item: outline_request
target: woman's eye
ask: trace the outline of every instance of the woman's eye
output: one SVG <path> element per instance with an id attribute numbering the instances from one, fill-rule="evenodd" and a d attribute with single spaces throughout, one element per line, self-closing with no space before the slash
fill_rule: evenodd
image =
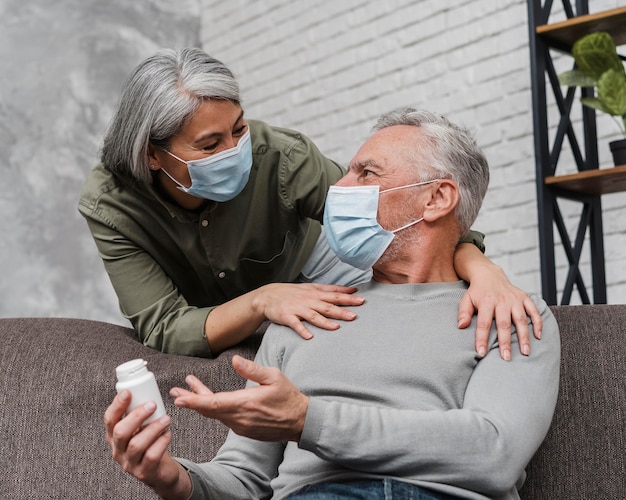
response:
<path id="1" fill-rule="evenodd" d="M 216 143 L 214 144 L 213 144 L 203 147 L 203 150 L 207 151 L 211 151 L 215 150 L 218 146 L 218 144 Z"/>
<path id="2" fill-rule="evenodd" d="M 247 124 L 244 124 L 244 125 L 237 129 L 233 131 L 233 134 L 236 136 L 242 135 L 245 131 L 247 126 Z"/>

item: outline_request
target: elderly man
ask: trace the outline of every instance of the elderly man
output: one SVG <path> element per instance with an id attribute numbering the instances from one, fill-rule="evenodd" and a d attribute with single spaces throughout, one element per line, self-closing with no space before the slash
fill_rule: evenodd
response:
<path id="1" fill-rule="evenodd" d="M 213 462 L 199 464 L 172 458 L 166 450 L 171 438 L 168 416 L 141 429 L 141 423 L 154 411 L 151 405 L 138 408 L 122 419 L 130 401 L 127 393 L 118 395 L 104 416 L 108 442 L 118 463 L 165 498 L 291 498 L 295 499 L 394 498 L 519 498 L 516 488 L 524 481 L 524 468 L 547 433 L 557 398 L 559 366 L 559 339 L 557 325 L 544 301 L 534 298 L 544 324 L 542 340 L 531 338 L 533 355 L 526 358 L 514 349 L 510 363 L 499 357 L 495 325 L 490 333 L 490 350 L 483 359 L 474 354 L 474 332 L 457 329 L 456 310 L 467 285 L 454 273 L 453 248 L 476 218 L 490 177 L 486 160 L 467 131 L 434 114 L 407 109 L 384 115 L 350 164 L 349 173 L 329 191 L 324 218 L 330 245 L 340 258 L 354 265 L 373 265 L 373 280 L 358 289 L 366 299 L 355 322 L 346 322 L 339 333 L 313 328 L 314 337 L 307 341 L 279 326 L 269 327 L 254 363 L 235 356 L 232 364 L 249 382 L 246 390 L 214 394 L 192 375 L 186 380 L 192 391 L 174 387 L 175 405 L 194 409 L 207 417 L 220 419 L 233 430 Z"/>

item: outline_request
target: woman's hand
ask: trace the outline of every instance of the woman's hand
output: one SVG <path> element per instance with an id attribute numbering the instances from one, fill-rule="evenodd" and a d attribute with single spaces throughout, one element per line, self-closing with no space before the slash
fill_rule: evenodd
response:
<path id="1" fill-rule="evenodd" d="M 156 409 L 156 404 L 149 402 L 136 408 L 124 417 L 131 400 L 130 391 L 121 391 L 107 409 L 104 416 L 104 423 L 106 431 L 106 440 L 111 448 L 114 460 L 120 464 L 125 471 L 154 489 L 157 494 L 166 499 L 185 499 L 190 495 L 192 488 L 191 480 L 185 469 L 168 454 L 167 448 L 171 440 L 171 433 L 168 428 L 171 419 L 166 415 L 142 428 L 142 424 Z"/>
<path id="2" fill-rule="evenodd" d="M 458 321 L 459 328 L 464 328 L 470 325 L 473 314 L 477 311 L 476 350 L 481 357 L 487 353 L 488 338 L 492 323 L 495 317 L 500 354 L 504 360 L 511 360 L 511 341 L 512 325 L 514 323 L 519 344 L 520 352 L 525 355 L 530 355 L 529 329 L 528 318 L 532 321 L 534 334 L 537 339 L 541 338 L 542 321 L 540 313 L 531 298 L 525 292 L 511 284 L 501 268 L 492 265 L 489 269 L 485 269 L 480 275 L 472 280 L 460 303 Z"/>
<path id="3" fill-rule="evenodd" d="M 543 325 L 540 313 L 532 300 L 526 292 L 511 284 L 503 270 L 493 263 L 472 244 L 462 243 L 456 248 L 454 264 L 458 275 L 470 284 L 460 303 L 458 318 L 458 328 L 465 328 L 470 325 L 473 316 L 477 311 L 476 350 L 481 357 L 487 353 L 488 337 L 492 323 L 495 317 L 500 354 L 504 360 L 511 360 L 511 341 L 512 325 L 515 325 L 520 351 L 524 355 L 530 355 L 529 326 L 529 317 L 532 323 L 534 336 L 540 340 Z"/>
<path id="4" fill-rule="evenodd" d="M 351 321 L 355 319 L 357 315 L 352 311 L 342 306 L 358 306 L 364 303 L 364 298 L 353 294 L 357 288 L 334 285 L 308 283 L 304 284 L 271 284 L 261 288 L 261 292 L 253 302 L 253 306 L 262 312 L 265 317 L 272 322 L 290 327 L 306 340 L 314 337 L 305 325 L 304 321 L 323 329 L 330 330 L 335 330 L 339 328 L 339 324 L 332 319 Z"/>
<path id="5" fill-rule="evenodd" d="M 361 297 L 353 294 L 357 288 L 334 285 L 307 283 L 294 284 L 286 283 L 273 283 L 261 287 L 218 306 L 209 314 L 205 323 L 205 333 L 212 352 L 216 353 L 240 342 L 253 333 L 263 321 L 267 320 L 290 327 L 305 339 L 309 339 L 313 336 L 303 321 L 324 329 L 335 330 L 340 326 L 335 320 L 343 320 L 350 321 L 356 318 L 356 314 L 343 306 L 360 306 L 365 300 Z"/>

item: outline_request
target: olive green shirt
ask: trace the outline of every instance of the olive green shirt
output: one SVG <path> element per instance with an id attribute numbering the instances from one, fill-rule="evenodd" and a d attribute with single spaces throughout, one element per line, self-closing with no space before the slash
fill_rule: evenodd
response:
<path id="1" fill-rule="evenodd" d="M 81 194 L 78 209 L 86 220 L 119 300 L 121 312 L 132 324 L 143 344 L 164 352 L 207 357 L 212 355 L 204 331 L 206 318 L 212 308 L 268 283 L 295 281 L 318 239 L 327 190 L 346 173 L 341 166 L 322 155 L 310 139 L 294 131 L 273 127 L 259 121 L 249 120 L 253 153 L 253 164 L 248 183 L 242 192 L 232 200 L 221 203 L 212 202 L 200 212 L 187 211 L 167 200 L 152 186 L 128 177 L 114 174 L 100 164 L 89 175 Z M 474 233 L 466 240 L 482 246 L 482 235 Z"/>

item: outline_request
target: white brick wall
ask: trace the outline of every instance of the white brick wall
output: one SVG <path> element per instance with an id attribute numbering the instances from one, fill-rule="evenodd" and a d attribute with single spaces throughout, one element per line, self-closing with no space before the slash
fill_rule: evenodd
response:
<path id="1" fill-rule="evenodd" d="M 512 281 L 528 291 L 541 293 L 540 283 L 527 18 L 527 4 L 521 0 L 383 0 L 367 1 L 345 0 L 203 0 L 202 39 L 205 50 L 230 66 L 240 80 L 247 115 L 277 125 L 298 129 L 314 139 L 324 153 L 346 164 L 366 138 L 378 114 L 403 105 L 428 108 L 475 129 L 479 143 L 483 146 L 491 165 L 491 185 L 475 228 L 487 233 L 487 254 L 506 270 Z M 626 303 L 626 193 L 603 197 L 608 298 L 610 303 Z M 603 140 L 617 138 L 616 129 L 606 116 L 598 119 L 601 161 L 605 167 L 611 159 Z M 590 0 L 591 13 L 621 6 L 619 0 Z M 565 205 L 569 225 L 575 230 L 579 204 Z M 557 247 L 558 283 L 562 285 L 566 261 Z M 563 59 L 564 70 L 572 63 L 569 58 Z M 571 303 L 579 302 L 576 291 Z M 590 284 L 587 268 L 585 280 Z"/>

